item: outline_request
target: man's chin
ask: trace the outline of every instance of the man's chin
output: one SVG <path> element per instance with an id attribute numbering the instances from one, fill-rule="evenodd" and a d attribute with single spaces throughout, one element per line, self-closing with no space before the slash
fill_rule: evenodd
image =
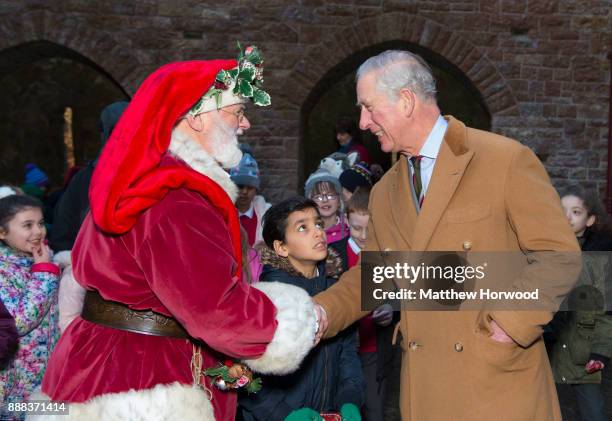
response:
<path id="1" fill-rule="evenodd" d="M 388 153 L 395 152 L 393 149 L 393 145 L 389 142 L 385 141 L 379 139 L 380 148 L 382 152 Z"/>
<path id="2" fill-rule="evenodd" d="M 243 154 L 238 147 L 235 147 L 235 150 L 230 152 L 232 155 L 222 156 L 226 154 L 221 154 L 221 156 L 216 156 L 215 158 L 224 169 L 230 169 L 238 166 L 241 160 Z"/>
<path id="3" fill-rule="evenodd" d="M 241 159 L 239 158 L 224 162 L 220 162 L 221 166 L 225 169 L 228 170 L 232 168 L 237 167 L 239 164 Z"/>

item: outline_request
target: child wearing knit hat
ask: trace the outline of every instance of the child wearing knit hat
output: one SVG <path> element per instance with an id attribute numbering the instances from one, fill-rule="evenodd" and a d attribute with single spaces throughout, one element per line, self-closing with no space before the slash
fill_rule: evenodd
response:
<path id="1" fill-rule="evenodd" d="M 348 236 L 348 226 L 342 210 L 343 206 L 340 195 L 342 190 L 339 180 L 330 172 L 324 168 L 320 168 L 310 175 L 305 184 L 305 195 L 316 203 L 320 214 L 324 224 L 328 244 L 341 240 Z"/>
<path id="2" fill-rule="evenodd" d="M 250 149 L 247 145 L 241 145 L 240 148 L 243 153 L 239 165 L 229 170 L 231 180 L 238 186 L 238 195 L 235 201 L 235 205 L 239 212 L 240 221 L 248 236 L 248 245 L 252 247 L 263 241 L 262 232 L 262 223 L 265 212 L 270 208 L 271 204 L 267 202 L 263 196 L 257 194 L 260 187 L 260 174 L 257 162 L 253 156 Z"/>
<path id="3" fill-rule="evenodd" d="M 47 175 L 34 163 L 28 163 L 25 167 L 25 177 L 24 184 L 29 184 L 34 185 L 40 188 L 43 188 L 47 186 L 49 180 Z"/>
<path id="4" fill-rule="evenodd" d="M 25 174 L 24 183 L 20 186 L 23 192 L 40 200 L 44 199 L 48 186 L 49 178 L 35 163 L 28 163 L 25 167 Z"/>
<path id="5" fill-rule="evenodd" d="M 362 186 L 368 188 L 372 186 L 372 177 L 369 169 L 367 163 L 363 162 L 359 162 L 342 172 L 339 178 L 339 181 L 342 187 L 342 196 L 344 203 L 348 203 L 351 197 L 357 188 Z"/>

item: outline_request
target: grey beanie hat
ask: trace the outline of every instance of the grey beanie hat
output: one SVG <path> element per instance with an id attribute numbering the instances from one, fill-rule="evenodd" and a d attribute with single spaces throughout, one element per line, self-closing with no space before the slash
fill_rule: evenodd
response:
<path id="1" fill-rule="evenodd" d="M 309 176 L 305 184 L 305 197 L 310 198 L 312 192 L 316 184 L 320 182 L 328 182 L 333 184 L 339 195 L 342 191 L 342 187 L 337 177 L 336 177 L 330 172 L 324 168 L 319 168 Z"/>
<path id="2" fill-rule="evenodd" d="M 254 187 L 259 190 L 260 184 L 259 171 L 257 162 L 250 153 L 244 153 L 238 165 L 229 171 L 231 180 L 237 185 L 244 185 Z"/>

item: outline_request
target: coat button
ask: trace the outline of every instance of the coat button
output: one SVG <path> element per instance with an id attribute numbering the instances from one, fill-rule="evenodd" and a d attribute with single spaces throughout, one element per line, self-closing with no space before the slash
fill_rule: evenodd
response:
<path id="1" fill-rule="evenodd" d="M 472 249 L 472 242 L 468 241 L 464 241 L 462 245 L 463 249 L 466 251 L 468 251 Z"/>
<path id="2" fill-rule="evenodd" d="M 457 352 L 461 352 L 463 349 L 463 347 L 462 343 L 458 342 L 454 344 L 454 350 Z"/>
<path id="3" fill-rule="evenodd" d="M 562 348 L 566 349 L 564 348 L 567 348 L 567 346 L 568 345 L 564 344 L 563 343 Z"/>
<path id="4" fill-rule="evenodd" d="M 411 350 L 416 351 L 419 346 L 419 344 L 418 343 L 414 341 L 410 341 L 408 345 Z"/>

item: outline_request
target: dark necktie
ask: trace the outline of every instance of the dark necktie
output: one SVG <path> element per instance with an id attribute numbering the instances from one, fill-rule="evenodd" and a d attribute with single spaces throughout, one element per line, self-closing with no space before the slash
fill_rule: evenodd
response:
<path id="1" fill-rule="evenodd" d="M 424 196 L 422 193 L 421 168 L 421 164 L 422 156 L 418 155 L 410 158 L 411 162 L 412 162 L 413 168 L 412 182 L 415 193 L 419 203 L 419 207 L 422 207 Z"/>

